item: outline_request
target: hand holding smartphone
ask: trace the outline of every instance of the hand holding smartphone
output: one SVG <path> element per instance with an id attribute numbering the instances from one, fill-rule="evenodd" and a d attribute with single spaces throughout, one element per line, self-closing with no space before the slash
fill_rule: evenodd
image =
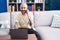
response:
<path id="1" fill-rule="evenodd" d="M 26 12 L 28 15 L 29 10 L 27 8 Z"/>

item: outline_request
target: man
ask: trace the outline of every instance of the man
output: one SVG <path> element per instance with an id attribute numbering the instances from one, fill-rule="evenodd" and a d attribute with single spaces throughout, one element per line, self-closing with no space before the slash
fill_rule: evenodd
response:
<path id="1" fill-rule="evenodd" d="M 41 38 L 39 34 L 37 34 L 39 33 L 35 31 L 34 28 L 33 15 L 29 14 L 28 9 L 28 7 L 26 3 L 21 3 L 20 8 L 21 13 L 17 15 L 17 17 L 15 23 L 14 28 L 18 29 L 21 28 L 27 28 L 28 30 L 28 34 L 35 34 L 38 40 L 41 40 Z"/>

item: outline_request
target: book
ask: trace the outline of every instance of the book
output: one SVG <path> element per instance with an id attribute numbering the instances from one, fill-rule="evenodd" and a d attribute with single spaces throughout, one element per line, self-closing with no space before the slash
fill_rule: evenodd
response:
<path id="1" fill-rule="evenodd" d="M 12 12 L 16 11 L 15 10 L 15 6 L 13 4 L 12 8 Z"/>
<path id="2" fill-rule="evenodd" d="M 28 5 L 29 12 L 30 11 L 32 11 L 32 5 Z"/>
<path id="3" fill-rule="evenodd" d="M 21 0 L 21 2 L 27 2 L 27 0 Z"/>
<path id="4" fill-rule="evenodd" d="M 38 0 L 38 3 L 40 3 L 40 0 Z"/>
<path id="5" fill-rule="evenodd" d="M 32 4 L 32 11 L 34 11 L 34 4 Z"/>
<path id="6" fill-rule="evenodd" d="M 43 0 L 38 0 L 38 3 L 43 3 Z"/>
<path id="7" fill-rule="evenodd" d="M 20 11 L 20 4 L 18 4 L 18 11 Z"/>
<path id="8" fill-rule="evenodd" d="M 40 3 L 43 3 L 44 0 L 40 0 Z"/>
<path id="9" fill-rule="evenodd" d="M 11 8 L 12 10 L 11 6 L 12 5 L 8 6 L 8 12 L 11 12 Z"/>
<path id="10" fill-rule="evenodd" d="M 35 0 L 35 3 L 38 3 L 38 0 Z"/>
<path id="11" fill-rule="evenodd" d="M 35 3 L 43 3 L 43 0 L 35 0 Z"/>

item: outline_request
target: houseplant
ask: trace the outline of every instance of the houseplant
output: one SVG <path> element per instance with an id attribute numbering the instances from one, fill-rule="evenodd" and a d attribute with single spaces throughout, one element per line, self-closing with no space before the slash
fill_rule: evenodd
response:
<path id="1" fill-rule="evenodd" d="M 41 7 L 39 6 L 37 6 L 37 10 L 40 11 Z"/>
<path id="2" fill-rule="evenodd" d="M 12 0 L 12 3 L 14 3 L 14 0 Z"/>
<path id="3" fill-rule="evenodd" d="M 33 0 L 29 0 L 30 4 L 32 1 Z"/>

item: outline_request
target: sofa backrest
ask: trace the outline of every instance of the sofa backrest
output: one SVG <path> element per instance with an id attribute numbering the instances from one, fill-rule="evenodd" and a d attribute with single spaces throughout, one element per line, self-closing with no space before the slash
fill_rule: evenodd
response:
<path id="1" fill-rule="evenodd" d="M 10 20 L 10 13 L 8 12 L 3 12 L 5 13 L 0 13 L 0 21 L 9 20 Z"/>
<path id="2" fill-rule="evenodd" d="M 55 14 L 60 14 L 60 11 L 42 11 L 36 12 L 35 10 L 34 15 L 35 26 L 47 26 L 51 25 L 54 13 Z"/>
<path id="3" fill-rule="evenodd" d="M 32 12 L 29 13 L 33 13 L 34 14 L 34 18 L 35 26 L 47 26 L 51 25 L 54 13 L 55 14 L 59 14 L 60 16 L 60 11 L 37 11 L 39 12 L 35 11 L 34 13 Z M 14 12 L 8 13 L 10 12 L 3 12 L 5 13 L 0 13 L 0 21 L 3 21 L 8 20 L 10 24 L 11 27 L 11 24 L 13 28 L 15 21 L 17 14 L 21 13 L 19 12 Z"/>
<path id="4" fill-rule="evenodd" d="M 11 21 L 10 20 L 12 28 L 15 28 L 13 27 L 15 22 L 16 16 L 21 12 L 11 12 L 11 19 L 10 17 Z"/>
<path id="5" fill-rule="evenodd" d="M 5 13 L 0 13 L 0 24 L 4 24 L 8 26 L 9 24 L 9 27 L 6 28 L 10 28 L 10 14 L 9 12 L 3 12 Z M 3 28 L 4 28 L 4 27 L 3 26 Z"/>

